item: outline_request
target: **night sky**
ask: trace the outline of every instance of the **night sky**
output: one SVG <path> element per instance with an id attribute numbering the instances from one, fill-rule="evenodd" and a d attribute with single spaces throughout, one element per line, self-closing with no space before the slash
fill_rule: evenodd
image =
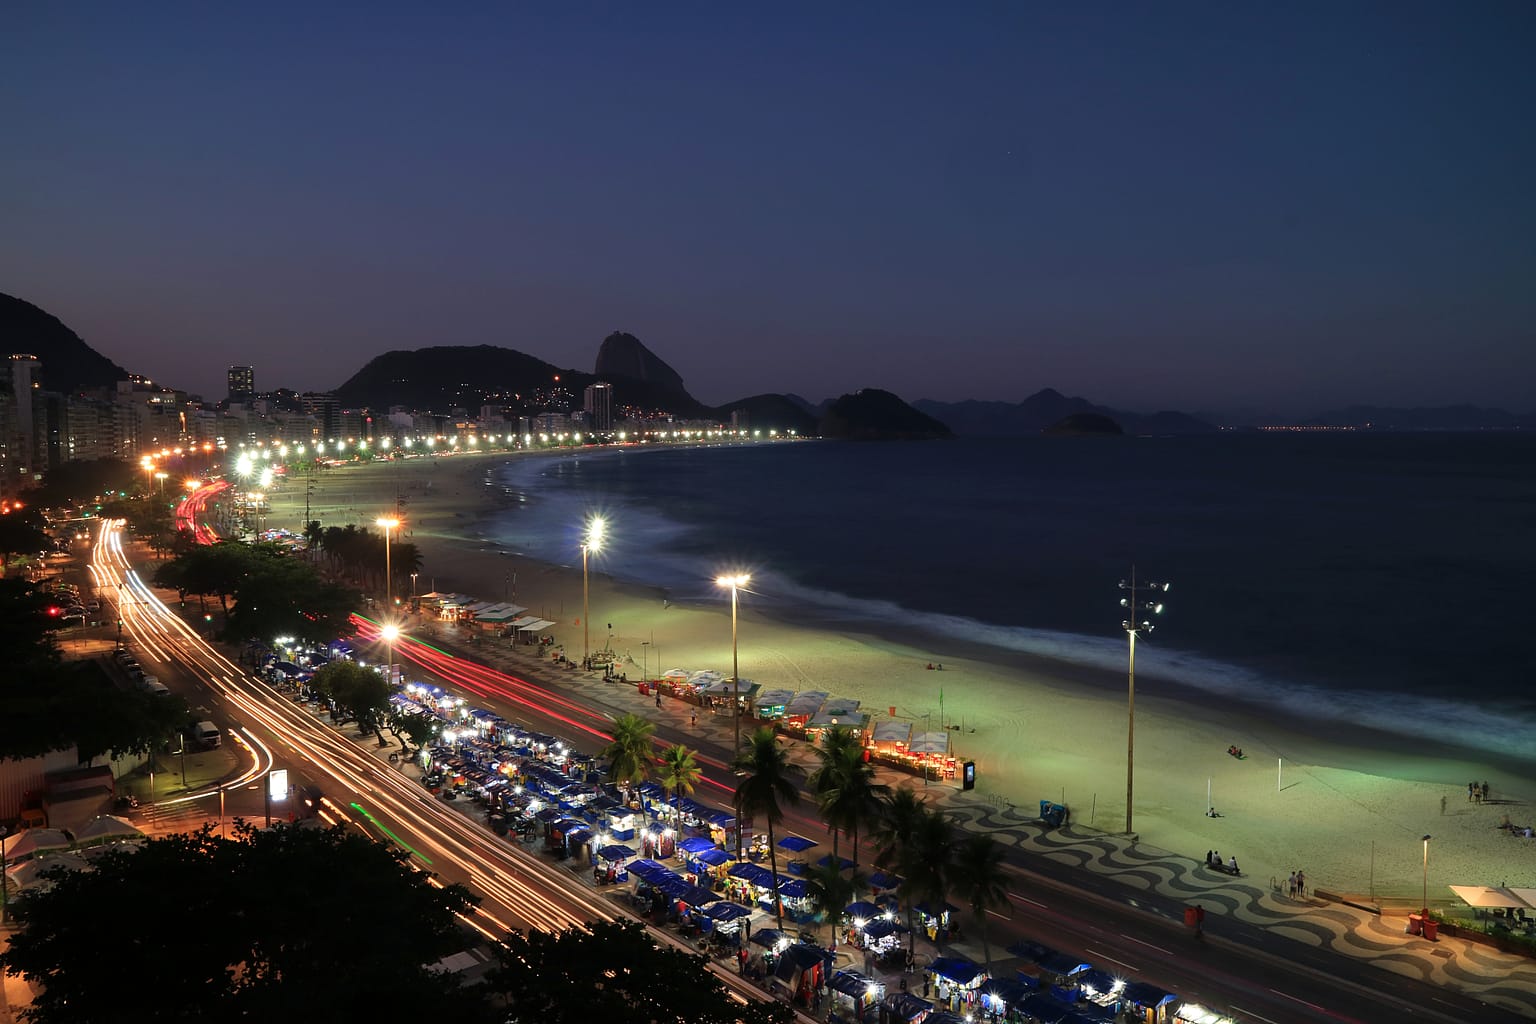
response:
<path id="1" fill-rule="evenodd" d="M 484 5 L 517 11 L 428 15 L 425 5 L 381 2 L 318 15 L 306 4 L 54 4 L 21 0 L 0 31 L 0 289 L 42 305 L 127 368 L 218 399 L 229 363 L 254 363 L 259 388 L 332 389 L 378 352 L 438 344 L 500 344 L 586 370 L 607 332 L 627 329 L 675 367 L 706 403 L 777 390 L 819 399 L 869 385 L 909 398 L 1018 400 L 1045 386 L 1126 408 L 1309 413 L 1342 403 L 1536 405 L 1536 3 L 759 4 Z"/>

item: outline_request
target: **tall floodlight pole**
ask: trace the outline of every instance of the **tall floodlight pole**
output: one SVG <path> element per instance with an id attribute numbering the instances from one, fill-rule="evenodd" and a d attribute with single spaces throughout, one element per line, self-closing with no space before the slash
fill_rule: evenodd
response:
<path id="1" fill-rule="evenodd" d="M 717 585 L 729 588 L 731 596 L 732 650 L 733 735 L 733 755 L 740 750 L 740 687 L 738 641 L 738 590 L 750 581 L 750 575 L 741 574 L 733 576 L 721 576 L 716 579 Z"/>
<path id="2" fill-rule="evenodd" d="M 1141 617 L 1162 613 L 1163 605 L 1150 595 L 1168 591 L 1170 584 L 1153 582 L 1137 584 L 1134 567 L 1129 582 L 1122 580 L 1118 586 L 1129 594 L 1121 599 L 1121 606 L 1126 609 L 1130 617 L 1123 621 L 1122 627 L 1127 632 L 1129 643 L 1128 693 L 1127 801 L 1125 831 L 1129 836 L 1133 831 L 1134 710 L 1135 688 L 1135 648 L 1138 635 L 1151 633 L 1154 627 L 1150 619 Z"/>
<path id="3" fill-rule="evenodd" d="M 1422 837 L 1423 847 L 1423 886 L 1422 897 L 1423 901 L 1421 913 L 1424 921 L 1428 921 L 1427 894 L 1427 872 L 1429 844 L 1432 837 L 1428 833 Z"/>
<path id="4" fill-rule="evenodd" d="M 392 588 L 392 573 L 390 549 L 391 531 L 399 527 L 400 520 L 393 517 L 381 517 L 376 520 L 376 524 L 385 530 L 386 578 L 386 619 L 393 619 Z M 393 651 L 395 638 L 398 634 L 398 630 L 393 623 L 387 621 L 382 632 L 387 643 L 387 668 L 386 679 L 388 683 L 393 684 Z"/>
<path id="5" fill-rule="evenodd" d="M 590 638 L 589 579 L 588 570 L 589 554 L 600 550 L 605 537 L 606 524 L 602 517 L 592 517 L 588 522 L 581 547 L 582 555 L 583 589 L 583 617 L 584 647 L 583 670 L 588 669 L 590 662 Z"/>

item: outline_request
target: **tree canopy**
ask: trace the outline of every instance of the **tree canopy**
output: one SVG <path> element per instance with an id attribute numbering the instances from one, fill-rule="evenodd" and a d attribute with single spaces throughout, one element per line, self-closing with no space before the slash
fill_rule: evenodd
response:
<path id="1" fill-rule="evenodd" d="M 470 912 L 475 899 L 459 885 L 439 888 L 406 864 L 406 855 L 339 827 L 328 830 L 286 826 L 262 831 L 241 823 L 233 840 L 220 839 L 210 828 L 148 840 L 139 849 L 111 848 L 96 861 L 95 870 L 58 874 L 51 888 L 32 892 L 12 909 L 19 926 L 0 964 L 43 986 L 24 1018 L 34 1024 L 84 1021 L 346 1020 L 387 999 L 388 1014 L 465 1021 L 487 1020 L 481 1000 L 425 966 L 465 946 L 455 915 Z M 103 941 L 111 941 L 111 955 L 103 955 Z"/>
<path id="2" fill-rule="evenodd" d="M 497 950 L 499 965 L 489 979 L 490 986 L 509 1006 L 508 1020 L 520 1024 L 587 1024 L 610 1021 L 631 1024 L 788 1024 L 794 1017 L 784 1004 L 763 1002 L 736 1003 L 728 994 L 725 985 L 709 971 L 707 957 L 657 945 L 637 922 L 595 922 L 587 929 L 509 934 Z"/>

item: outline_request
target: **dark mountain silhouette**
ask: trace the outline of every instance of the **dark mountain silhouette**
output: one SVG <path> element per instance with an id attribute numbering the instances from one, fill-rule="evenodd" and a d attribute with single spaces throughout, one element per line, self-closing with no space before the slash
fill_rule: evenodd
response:
<path id="1" fill-rule="evenodd" d="M 951 430 L 943 423 L 920 411 L 888 391 L 870 388 L 842 396 L 831 403 L 820 421 L 820 432 L 824 437 L 866 440 L 905 440 L 947 438 L 953 436 Z"/>
<path id="2" fill-rule="evenodd" d="M 746 416 L 748 429 L 759 428 L 776 428 L 782 431 L 793 431 L 800 436 L 815 436 L 818 431 L 818 418 L 810 414 L 790 396 L 769 393 L 746 398 L 726 404 L 717 410 L 722 421 L 729 422 L 732 413 L 740 411 Z"/>
<path id="3" fill-rule="evenodd" d="M 41 379 L 44 390 L 68 393 L 89 388 L 109 387 L 129 376 L 127 371 L 93 349 L 53 315 L 22 299 L 0 293 L 0 356 L 19 353 L 35 355 L 41 362 Z"/>
<path id="4" fill-rule="evenodd" d="M 1131 413 L 1096 405 L 1081 397 L 1068 397 L 1048 387 L 1018 403 L 972 400 L 949 403 L 924 399 L 912 403 L 916 409 L 940 419 L 960 435 L 1017 436 L 1036 434 L 1074 414 L 1098 414 L 1121 424 L 1125 432 L 1135 434 L 1179 434 L 1216 432 L 1216 427 L 1180 412 L 1162 412 L 1150 415 Z"/>
<path id="5" fill-rule="evenodd" d="M 1046 436 L 1121 436 L 1124 432 L 1120 425 L 1110 418 L 1096 413 L 1074 413 L 1047 427 L 1043 432 Z"/>
<path id="6" fill-rule="evenodd" d="M 687 395 L 681 375 L 647 348 L 637 337 L 625 332 L 614 332 L 605 338 L 600 347 L 595 363 L 594 374 L 599 378 L 624 378 L 645 383 L 681 395 Z"/>

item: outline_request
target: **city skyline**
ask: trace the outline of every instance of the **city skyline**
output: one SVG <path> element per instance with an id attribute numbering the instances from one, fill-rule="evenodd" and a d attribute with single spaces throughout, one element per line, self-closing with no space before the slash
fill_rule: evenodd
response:
<path id="1" fill-rule="evenodd" d="M 1513 3 L 1460 10 L 1394 5 L 1237 12 L 1209 5 L 1091 15 L 1032 8 L 831 12 L 794 6 L 759 15 L 675 8 L 420 18 L 387 6 L 363 22 L 328 14 L 34 10 L 2 44 L 15 158 L 0 167 L 0 190 L 18 197 L 0 253 L 0 288 L 44 307 L 125 368 L 216 399 L 230 365 L 256 365 L 261 386 L 329 391 L 385 350 L 492 343 L 585 371 L 609 331 L 633 332 L 709 404 L 770 390 L 818 400 L 866 386 L 909 399 L 1018 401 L 1045 387 L 1123 408 L 1306 413 L 1339 405 L 1489 405 L 1529 413 L 1536 370 L 1530 238 L 1536 211 L 1520 170 L 1536 156 L 1525 61 L 1536 17 Z"/>

